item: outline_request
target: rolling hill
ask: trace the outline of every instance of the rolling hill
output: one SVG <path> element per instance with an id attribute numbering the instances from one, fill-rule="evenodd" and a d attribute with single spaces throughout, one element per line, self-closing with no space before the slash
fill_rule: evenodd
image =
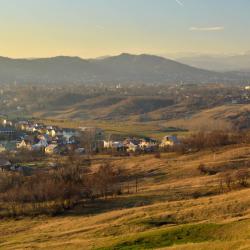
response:
<path id="1" fill-rule="evenodd" d="M 125 192 L 122 196 L 109 197 L 105 200 L 97 200 L 89 205 L 81 203 L 72 210 L 58 216 L 45 216 L 23 217 L 16 219 L 0 219 L 0 229 L 2 236 L 0 243 L 0 249 L 67 249 L 120 250 L 137 249 L 208 250 L 237 250 L 250 249 L 250 207 L 249 187 L 230 190 L 219 191 L 219 185 L 220 173 L 226 165 L 231 174 L 239 169 L 248 168 L 245 164 L 240 166 L 240 160 L 249 158 L 249 145 L 244 145 L 235 147 L 231 146 L 219 149 L 214 160 L 214 152 L 206 151 L 183 155 L 177 155 L 170 153 L 165 153 L 158 159 L 150 155 L 120 158 L 107 158 L 115 166 L 121 166 L 133 176 L 135 172 L 144 177 L 140 179 L 138 193 L 134 191 L 133 181 L 130 185 L 131 194 Z M 200 173 L 198 167 L 201 162 L 206 162 L 207 166 L 216 168 L 219 172 L 215 175 L 205 175 Z M 97 166 L 104 158 L 93 160 L 93 167 Z M 230 165 L 230 161 L 238 161 L 239 166 Z"/>
<path id="2" fill-rule="evenodd" d="M 162 83 L 177 83 L 181 82 L 190 83 L 206 83 L 220 81 L 225 82 L 237 80 L 237 75 L 218 73 L 193 67 L 171 60 L 156 56 L 143 54 L 141 55 L 121 54 L 121 55 L 103 58 L 86 60 L 78 57 L 69 57 L 61 56 L 52 58 L 34 59 L 13 59 L 2 57 L 0 59 L 0 83 L 30 83 L 39 84 L 48 83 L 52 84 L 63 83 L 69 84 L 78 83 L 120 83 L 124 84 L 135 83 L 151 84 Z"/>

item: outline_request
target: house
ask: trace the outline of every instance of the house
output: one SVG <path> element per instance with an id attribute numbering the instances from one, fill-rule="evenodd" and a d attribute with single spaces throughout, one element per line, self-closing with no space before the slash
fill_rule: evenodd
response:
<path id="1" fill-rule="evenodd" d="M 72 137 L 76 137 L 77 135 L 77 134 L 76 130 L 70 129 L 63 129 L 62 134 L 62 136 L 66 143 L 70 143 L 68 142 L 72 141 Z"/>
<path id="2" fill-rule="evenodd" d="M 13 124 L 12 123 L 12 122 L 5 119 L 4 119 L 2 123 L 2 124 L 4 127 L 9 126 L 11 126 L 11 128 Z"/>
<path id="3" fill-rule="evenodd" d="M 0 138 L 10 139 L 14 139 L 16 137 L 17 133 L 17 131 L 12 127 L 0 127 Z"/>
<path id="4" fill-rule="evenodd" d="M 45 149 L 45 153 L 50 155 L 54 154 L 58 154 L 60 152 L 59 148 L 57 144 L 52 144 L 48 145 Z"/>
<path id="5" fill-rule="evenodd" d="M 104 149 L 114 149 L 118 151 L 119 151 L 123 149 L 124 149 L 124 145 L 123 142 L 119 141 L 105 141 L 104 139 L 103 144 Z"/>
<path id="6" fill-rule="evenodd" d="M 31 135 L 27 136 L 24 136 L 26 137 L 19 142 L 17 142 L 16 147 L 18 149 L 32 150 L 32 145 L 33 145 L 39 142 L 39 139 L 38 139 Z"/>
<path id="7" fill-rule="evenodd" d="M 140 145 L 139 147 L 140 141 L 136 139 L 126 139 L 123 144 L 124 144 L 124 148 L 125 146 L 127 150 L 127 152 L 136 152 L 140 150 Z"/>
<path id="8" fill-rule="evenodd" d="M 140 145 L 141 150 L 146 151 L 152 151 L 158 147 L 158 142 L 156 140 L 149 138 L 143 138 L 145 139 L 141 139 L 140 142 L 139 147 Z"/>
<path id="9" fill-rule="evenodd" d="M 104 149 L 108 149 L 112 148 L 112 141 L 109 141 L 103 140 L 103 147 Z"/>
<path id="10" fill-rule="evenodd" d="M 18 130 L 26 131 L 27 127 L 28 129 L 29 123 L 28 121 L 19 121 L 19 122 L 15 124 L 15 125 Z"/>
<path id="11" fill-rule="evenodd" d="M 8 151 L 12 151 L 16 149 L 16 142 L 15 140 L 11 141 L 7 140 L 9 141 L 4 140 L 6 141 L 0 141 L 0 153 L 3 152 Z"/>
<path id="12" fill-rule="evenodd" d="M 48 148 L 48 144 L 47 140 L 40 140 L 39 142 L 33 145 L 32 146 L 32 150 L 39 151 L 46 148 L 47 146 Z"/>
<path id="13" fill-rule="evenodd" d="M 46 132 L 46 134 L 53 138 L 54 137 L 56 137 L 57 133 L 56 134 L 56 130 L 52 129 L 47 129 Z"/>
<path id="14" fill-rule="evenodd" d="M 68 144 L 78 144 L 79 143 L 77 137 L 75 136 L 70 136 L 72 137 L 68 138 Z"/>
<path id="15" fill-rule="evenodd" d="M 43 140 L 49 142 L 51 141 L 51 139 L 49 135 L 45 134 L 41 134 L 37 136 L 38 140 Z"/>
<path id="16" fill-rule="evenodd" d="M 11 165 L 10 161 L 9 161 L 5 159 L 0 158 L 0 169 L 3 173 L 5 171 L 10 171 Z"/>
<path id="17" fill-rule="evenodd" d="M 178 136 L 172 135 L 168 135 L 164 137 L 161 142 L 160 146 L 161 148 L 168 147 L 172 147 L 180 143 L 177 137 Z"/>
<path id="18" fill-rule="evenodd" d="M 26 129 L 26 131 L 33 133 L 37 131 L 38 131 L 38 127 L 37 129 L 34 125 L 29 125 Z"/>
<path id="19" fill-rule="evenodd" d="M 17 142 L 16 147 L 17 149 L 21 149 L 30 150 L 32 149 L 32 144 L 28 141 L 24 139 L 19 142 Z"/>
<path id="20" fill-rule="evenodd" d="M 0 153 L 2 153 L 6 151 L 6 149 L 1 143 L 0 145 Z"/>

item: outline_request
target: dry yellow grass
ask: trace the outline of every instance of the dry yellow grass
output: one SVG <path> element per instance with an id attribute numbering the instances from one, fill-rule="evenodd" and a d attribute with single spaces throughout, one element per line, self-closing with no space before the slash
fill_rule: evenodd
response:
<path id="1" fill-rule="evenodd" d="M 174 126 L 182 128 L 182 127 L 188 129 L 192 131 L 214 129 L 223 129 L 223 130 L 227 128 L 229 129 L 233 126 L 229 118 L 231 117 L 250 110 L 250 105 L 248 104 L 234 104 L 236 105 L 230 104 L 232 105 L 225 105 L 205 110 L 202 111 L 186 119 L 179 119 L 173 120 L 166 122 L 167 126 Z"/>
<path id="2" fill-rule="evenodd" d="M 218 185 L 217 176 L 202 176 L 197 169 L 200 162 L 209 162 L 214 165 L 241 157 L 247 157 L 250 152 L 248 147 L 237 147 L 237 153 L 233 154 L 236 148 L 230 147 L 219 150 L 214 159 L 214 154 L 208 151 L 190 155 L 180 156 L 173 154 L 162 154 L 161 158 L 157 159 L 150 155 L 128 158 L 112 158 L 113 164 L 122 166 L 132 173 L 137 172 L 145 176 L 139 183 L 139 192 L 103 201 L 110 210 L 90 215 L 78 214 L 56 217 L 25 218 L 17 220 L 0 220 L 0 230 L 1 234 L 0 249 L 93 249 L 101 247 L 111 248 L 115 244 L 146 235 L 161 233 L 165 230 L 172 230 L 186 224 L 206 223 L 225 224 L 222 231 L 217 233 L 219 239 L 209 242 L 190 242 L 160 249 L 182 250 L 186 249 L 209 250 L 219 250 L 250 249 L 250 189 L 245 189 L 194 199 L 191 194 L 197 190 L 216 189 Z M 156 226 L 148 223 L 150 221 L 157 222 L 166 219 L 171 219 L 170 223 Z M 94 165 L 100 164 L 97 160 Z"/>

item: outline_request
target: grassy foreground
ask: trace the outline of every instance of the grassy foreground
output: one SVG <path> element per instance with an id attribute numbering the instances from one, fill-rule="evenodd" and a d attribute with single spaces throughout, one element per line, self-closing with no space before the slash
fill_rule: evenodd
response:
<path id="1" fill-rule="evenodd" d="M 136 173 L 144 178 L 140 179 L 138 193 L 133 192 L 120 196 L 98 201 L 91 207 L 86 207 L 84 204 L 60 216 L 52 217 L 45 216 L 30 218 L 0 219 L 0 249 L 67 249 L 132 250 L 136 249 L 205 250 L 250 250 L 250 188 L 239 188 L 218 192 L 219 175 L 202 175 L 198 170 L 198 164 L 206 162 L 210 166 L 235 170 L 235 160 L 244 158 L 248 159 L 250 152 L 249 147 L 243 146 L 237 148 L 229 147 L 221 148 L 214 156 L 213 152 L 205 151 L 187 155 L 162 154 L 161 158 L 156 158 L 152 155 L 123 158 L 111 158 L 113 165 L 122 166 L 132 173 Z M 101 163 L 97 160 L 93 167 Z"/>

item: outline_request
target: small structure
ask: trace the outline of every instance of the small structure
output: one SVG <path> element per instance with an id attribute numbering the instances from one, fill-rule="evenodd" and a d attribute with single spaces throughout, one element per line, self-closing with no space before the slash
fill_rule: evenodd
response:
<path id="1" fill-rule="evenodd" d="M 76 148 L 74 152 L 77 154 L 80 155 L 85 153 L 85 149 L 83 148 L 77 148 L 77 150 Z"/>
<path id="2" fill-rule="evenodd" d="M 45 149 L 45 153 L 50 155 L 57 154 L 60 152 L 59 148 L 57 144 L 52 144 L 48 145 Z"/>
<path id="3" fill-rule="evenodd" d="M 158 146 L 158 144 L 157 140 L 156 140 L 149 138 L 143 138 L 145 139 L 141 139 L 140 142 L 139 147 L 140 145 L 141 150 L 146 151 L 154 151 Z"/>
<path id="4" fill-rule="evenodd" d="M 126 139 L 124 142 L 124 146 L 126 147 L 128 153 L 129 152 L 136 152 L 140 150 L 140 141 L 136 139 Z"/>
<path id="5" fill-rule="evenodd" d="M 160 145 L 161 148 L 168 147 L 172 147 L 178 144 L 179 144 L 179 140 L 178 140 L 177 136 L 173 135 L 168 135 L 164 137 Z"/>
<path id="6" fill-rule="evenodd" d="M 40 141 L 32 146 L 32 150 L 37 151 L 39 151 L 45 149 L 48 145 L 47 140 L 40 140 Z"/>
<path id="7" fill-rule="evenodd" d="M 18 149 L 20 149 L 31 150 L 32 146 L 30 142 L 24 139 L 19 142 L 17 142 L 16 147 Z"/>
<path id="8" fill-rule="evenodd" d="M 13 124 L 12 122 L 5 119 L 4 119 L 2 123 L 2 124 L 5 128 L 7 126 L 11 126 L 12 128 Z"/>
<path id="9" fill-rule="evenodd" d="M 14 128 L 10 127 L 0 127 L 0 138 L 7 139 L 14 139 L 16 136 L 17 132 Z"/>
<path id="10" fill-rule="evenodd" d="M 16 123 L 16 128 L 22 130 L 22 131 L 26 131 L 29 126 L 29 122 L 27 121 L 18 121 L 20 122 Z"/>
<path id="11" fill-rule="evenodd" d="M 30 136 L 25 136 L 24 139 L 23 139 L 19 142 L 16 144 L 17 149 L 33 150 L 32 149 L 32 145 L 37 144 L 39 142 L 39 138 L 38 140 L 35 136 L 29 135 Z"/>
<path id="12" fill-rule="evenodd" d="M 0 168 L 2 172 L 6 171 L 10 171 L 11 165 L 10 161 L 9 161 L 5 159 L 1 159 L 0 157 Z"/>
<path id="13" fill-rule="evenodd" d="M 47 129 L 46 134 L 53 138 L 56 137 L 57 133 L 56 134 L 56 130 L 52 129 Z"/>
<path id="14" fill-rule="evenodd" d="M 6 149 L 1 143 L 0 145 L 0 153 L 2 153 L 6 151 Z"/>

